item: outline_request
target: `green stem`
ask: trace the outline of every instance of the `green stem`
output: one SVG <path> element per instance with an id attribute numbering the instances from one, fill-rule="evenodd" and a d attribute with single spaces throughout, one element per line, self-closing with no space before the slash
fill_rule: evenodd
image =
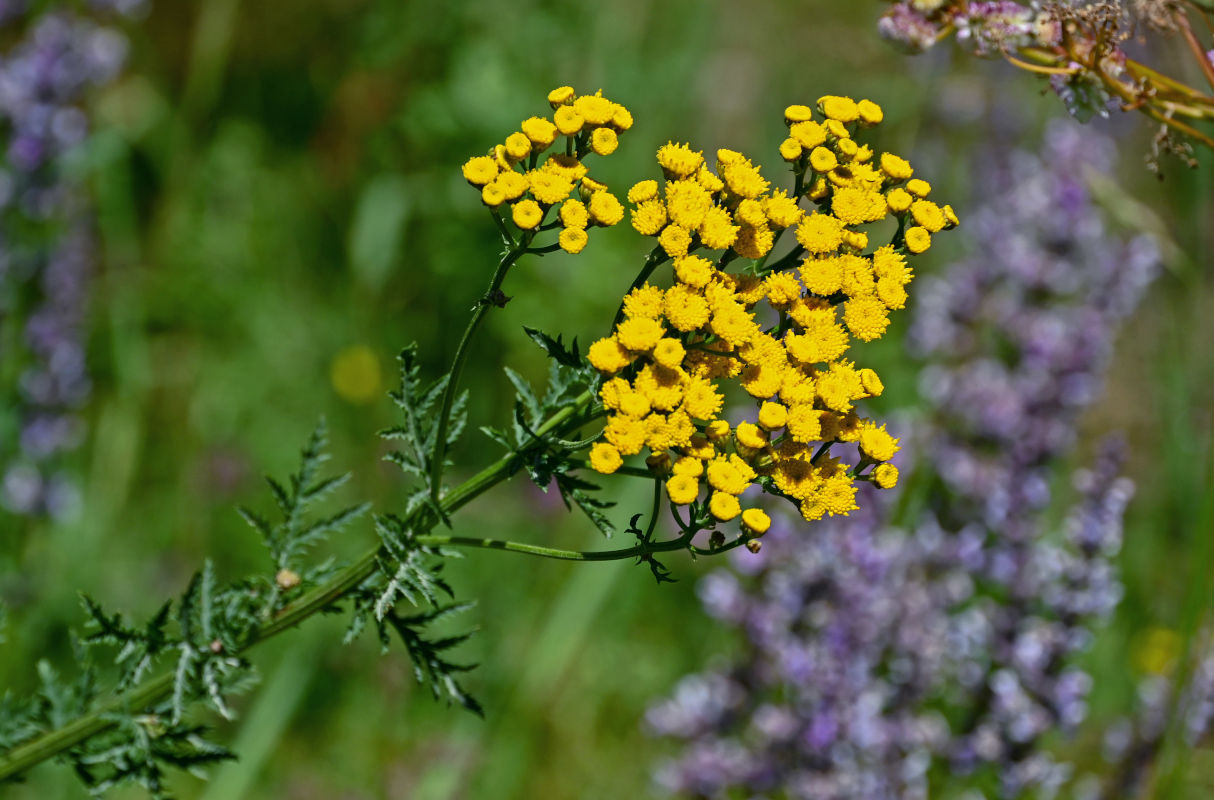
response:
<path id="1" fill-rule="evenodd" d="M 508 248 L 512 249 L 516 246 L 513 237 L 504 222 L 500 214 L 497 209 L 491 209 L 491 215 L 502 237 L 503 241 Z"/>
<path id="2" fill-rule="evenodd" d="M 458 390 L 459 380 L 474 337 L 489 309 L 495 305 L 501 305 L 497 298 L 508 270 L 527 251 L 531 238 L 530 232 L 525 232 L 516 246 L 504 254 L 492 278 L 487 291 L 478 301 L 457 348 L 443 396 L 438 419 L 436 437 L 430 467 L 430 489 L 432 499 L 437 503 L 440 495 L 447 442 L 447 434 L 453 403 Z"/>
<path id="3" fill-rule="evenodd" d="M 688 542 L 686 536 L 671 540 L 638 544 L 633 547 L 602 551 L 577 551 L 552 548 L 513 541 L 456 536 L 436 535 L 415 536 L 417 543 L 429 546 L 452 546 L 504 550 L 560 560 L 579 561 L 612 561 L 639 557 L 654 553 L 686 549 Z"/>
<path id="4" fill-rule="evenodd" d="M 170 671 L 148 680 L 81 717 L 12 749 L 0 757 L 0 784 L 21 774 L 40 763 L 70 751 L 92 737 L 112 728 L 116 716 L 132 709 L 145 709 L 170 693 L 174 683 L 174 672 Z M 238 652 L 243 653 L 257 644 L 296 626 L 306 619 L 331 606 L 374 574 L 381 551 L 376 546 L 325 582 L 282 609 L 259 629 Z M 441 502 L 443 513 L 453 512 L 517 472 L 517 453 L 504 456 L 450 491 Z M 536 432 L 535 442 L 549 433 L 563 433 L 577 428 L 586 422 L 586 411 L 594 396 L 587 390 L 550 417 Z M 451 537 L 417 536 L 417 540 L 425 544 L 438 539 L 450 539 L 447 544 L 468 544 Z M 425 517 L 423 509 L 411 517 L 409 523 L 416 523 Z M 526 552 L 528 544 L 503 548 Z M 579 560 L 610 560 L 600 557 Z"/>

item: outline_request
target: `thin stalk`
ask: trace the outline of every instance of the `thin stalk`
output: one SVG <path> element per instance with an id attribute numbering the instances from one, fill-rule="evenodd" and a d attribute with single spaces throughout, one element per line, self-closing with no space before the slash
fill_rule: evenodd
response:
<path id="1" fill-rule="evenodd" d="M 1014 57 L 1005 52 L 1004 57 L 1007 62 L 1016 67 L 1025 71 L 1046 75 L 1072 75 L 1079 71 L 1074 68 L 1067 67 L 1045 66 L 1030 63 Z"/>
<path id="2" fill-rule="evenodd" d="M 504 254 L 495 271 L 486 292 L 478 301 L 468 324 L 457 347 L 443 396 L 438 419 L 434 451 L 431 458 L 430 481 L 431 497 L 436 503 L 439 499 L 445 462 L 448 428 L 452 409 L 462 371 L 471 348 L 471 344 L 479 327 L 490 308 L 500 304 L 497 297 L 508 270 L 527 250 L 531 237 L 531 233 L 524 233 L 515 247 Z"/>
<path id="3" fill-rule="evenodd" d="M 113 727 L 115 717 L 125 711 L 147 708 L 170 693 L 174 684 L 173 669 L 150 679 L 71 722 L 12 749 L 0 758 L 0 784 L 21 774 L 40 763 L 68 752 L 88 739 Z M 237 653 L 243 653 L 259 643 L 278 635 L 331 606 L 375 573 L 381 548 L 376 546 L 322 584 L 280 610 L 273 618 L 265 623 Z M 441 507 L 445 514 L 455 511 L 516 472 L 516 455 L 512 453 L 499 459 L 456 487 L 441 500 Z M 549 433 L 574 429 L 587 422 L 585 412 L 593 397 L 588 390 L 571 401 L 536 430 L 535 442 Z M 410 517 L 409 523 L 414 524 L 425 518 L 425 509 Z M 417 541 L 424 543 L 449 537 L 416 536 Z M 527 553 L 528 544 L 505 548 Z M 449 541 L 443 543 L 468 546 L 465 542 Z M 600 557 L 579 560 L 611 560 Z"/>
<path id="4" fill-rule="evenodd" d="M 1186 12 L 1178 9 L 1173 15 L 1190 50 L 1199 64 L 1203 74 L 1212 87 L 1214 87 L 1214 65 L 1207 56 L 1205 50 L 1192 30 Z"/>
<path id="5" fill-rule="evenodd" d="M 686 536 L 671 540 L 638 544 L 633 547 L 602 551 L 579 551 L 558 549 L 512 541 L 470 537 L 438 535 L 426 535 L 414 537 L 418 543 L 429 546 L 452 546 L 502 550 L 560 560 L 577 561 L 611 561 L 642 557 L 650 554 L 685 549 L 688 543 Z"/>

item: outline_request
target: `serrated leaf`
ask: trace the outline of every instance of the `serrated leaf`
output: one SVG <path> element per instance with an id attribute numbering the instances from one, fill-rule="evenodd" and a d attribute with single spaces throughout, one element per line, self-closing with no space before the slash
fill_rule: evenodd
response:
<path id="1" fill-rule="evenodd" d="M 575 337 L 569 347 L 565 346 L 560 335 L 555 339 L 537 329 L 524 326 L 524 330 L 528 336 L 542 348 L 552 358 L 559 364 L 575 369 L 584 366 Z"/>
<path id="2" fill-rule="evenodd" d="M 527 412 L 526 422 L 531 425 L 540 413 L 540 403 L 528 382 L 518 373 L 509 367 L 505 367 L 504 371 L 515 389 L 517 397 Z"/>

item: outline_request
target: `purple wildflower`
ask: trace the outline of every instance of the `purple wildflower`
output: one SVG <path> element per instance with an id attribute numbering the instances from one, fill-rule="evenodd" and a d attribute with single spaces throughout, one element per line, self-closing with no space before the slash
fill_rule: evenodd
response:
<path id="1" fill-rule="evenodd" d="M 94 247 L 87 203 L 81 190 L 65 174 L 61 161 L 85 140 L 89 125 L 82 105 L 89 90 L 114 79 L 126 55 L 126 40 L 118 31 L 64 10 L 36 11 L 31 4 L 17 0 L 0 0 L 0 20 L 23 33 L 0 59 L 0 231 L 0 327 L 9 329 L 16 348 L 0 355 L 14 370 L 16 385 L 2 389 L 13 394 L 2 399 L 9 419 L 0 419 L 0 426 L 19 432 L 0 443 L 0 503 L 19 514 L 58 513 L 70 506 L 70 483 L 59 473 L 55 457 L 80 443 L 83 427 L 79 414 L 91 387 L 85 359 L 83 326 Z M 98 12 L 126 14 L 141 10 L 142 2 L 107 0 L 91 4 Z"/>

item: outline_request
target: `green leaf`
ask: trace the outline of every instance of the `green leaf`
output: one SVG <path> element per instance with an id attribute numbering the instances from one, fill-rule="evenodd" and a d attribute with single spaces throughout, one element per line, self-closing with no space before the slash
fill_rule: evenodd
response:
<path id="1" fill-rule="evenodd" d="M 569 347 L 565 346 L 560 335 L 555 339 L 537 329 L 524 326 L 524 331 L 534 341 L 553 359 L 560 365 L 576 369 L 584 367 L 585 363 L 579 352 L 576 337 Z"/>

